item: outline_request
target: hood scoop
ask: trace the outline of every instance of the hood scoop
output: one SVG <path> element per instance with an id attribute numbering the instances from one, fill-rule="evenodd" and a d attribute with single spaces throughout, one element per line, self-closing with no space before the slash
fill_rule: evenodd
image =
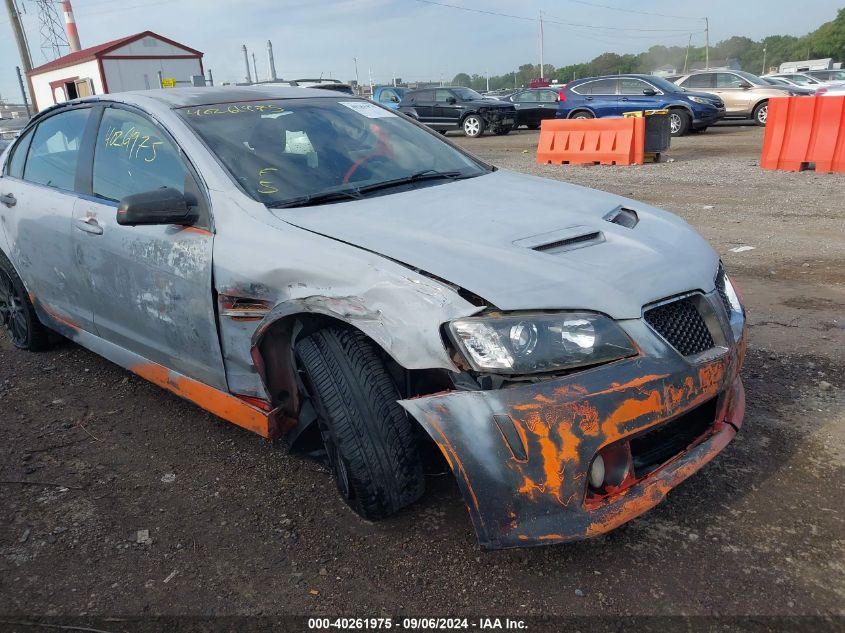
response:
<path id="1" fill-rule="evenodd" d="M 603 217 L 607 221 L 632 230 L 639 222 L 639 218 L 635 210 L 619 206 Z"/>
<path id="2" fill-rule="evenodd" d="M 555 255 L 605 242 L 605 238 L 602 232 L 585 226 L 574 226 L 567 228 L 522 239 L 512 242 L 516 246 Z"/>

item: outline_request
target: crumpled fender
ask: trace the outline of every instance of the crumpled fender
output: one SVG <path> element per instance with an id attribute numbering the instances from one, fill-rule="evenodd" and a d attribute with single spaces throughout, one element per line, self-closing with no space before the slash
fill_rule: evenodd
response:
<path id="1" fill-rule="evenodd" d="M 634 358 L 555 380 L 488 391 L 453 392 L 399 401 L 402 406 L 419 422 L 439 446 L 452 469 L 465 500 L 481 546 L 486 549 L 527 546 L 581 539 L 611 530 L 659 503 L 669 490 L 707 463 L 732 439 L 742 420 L 744 397 L 738 374 L 740 359 L 736 349 L 721 358 L 695 367 L 680 358 Z M 612 501 L 598 507 L 585 507 L 586 472 L 598 449 L 671 419 L 714 398 L 718 398 L 716 421 L 711 434 L 632 486 L 616 494 Z"/>

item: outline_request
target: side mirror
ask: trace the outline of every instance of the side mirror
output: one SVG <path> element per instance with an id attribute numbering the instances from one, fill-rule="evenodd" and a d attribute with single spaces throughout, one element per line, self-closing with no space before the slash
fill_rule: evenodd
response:
<path id="1" fill-rule="evenodd" d="M 742 84 L 741 83 L 741 88 L 744 89 L 748 89 L 752 88 L 752 84 L 746 82 Z"/>
<path id="2" fill-rule="evenodd" d="M 389 99 L 390 101 L 395 103 L 399 103 L 400 101 L 398 97 L 394 95 L 391 95 Z"/>
<path id="3" fill-rule="evenodd" d="M 642 91 L 644 96 L 655 96 L 657 95 L 657 91 L 653 89 L 645 89 Z"/>
<path id="4" fill-rule="evenodd" d="M 199 219 L 199 215 L 195 207 L 191 205 L 185 195 L 175 189 L 168 187 L 163 187 L 156 190 L 134 194 L 125 197 L 120 201 L 117 213 L 117 224 L 126 226 L 149 225 L 174 225 L 191 226 Z"/>
<path id="5" fill-rule="evenodd" d="M 456 98 L 452 96 L 451 96 L 446 99 L 446 103 L 453 105 L 457 102 Z"/>

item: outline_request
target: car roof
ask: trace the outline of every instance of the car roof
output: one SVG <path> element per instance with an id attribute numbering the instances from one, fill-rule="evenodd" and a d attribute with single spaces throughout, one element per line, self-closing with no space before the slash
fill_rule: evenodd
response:
<path id="1" fill-rule="evenodd" d="M 588 77 L 578 79 L 569 83 L 578 83 L 586 81 L 609 79 L 629 78 L 633 78 L 645 80 L 655 77 L 654 75 L 639 73 L 626 73 L 624 74 L 604 75 L 600 76 Z"/>
<path id="2" fill-rule="evenodd" d="M 94 97 L 88 97 L 79 101 L 114 101 L 139 105 L 148 105 L 151 100 L 172 109 L 185 107 L 248 101 L 257 101 L 269 99 L 294 99 L 337 96 L 336 93 L 322 89 L 291 86 L 257 85 L 253 86 L 234 86 L 192 87 L 135 91 L 115 93 Z"/>

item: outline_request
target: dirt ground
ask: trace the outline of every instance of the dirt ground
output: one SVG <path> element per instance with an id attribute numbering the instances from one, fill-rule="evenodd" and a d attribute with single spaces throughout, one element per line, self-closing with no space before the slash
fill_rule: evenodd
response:
<path id="1" fill-rule="evenodd" d="M 746 366 L 747 416 L 739 437 L 710 465 L 678 488 L 655 510 L 606 536 L 570 545 L 489 553 L 479 552 L 458 490 L 449 476 L 431 476 L 424 500 L 396 517 L 374 525 L 358 518 L 342 505 L 323 466 L 285 452 L 188 404 L 69 342 L 42 354 L 22 353 L 0 338 L 0 615 L 270 615 L 296 613 L 342 615 L 593 615 L 845 615 L 845 175 L 764 172 L 757 167 L 763 132 L 755 127 L 725 126 L 673 141 L 669 162 L 639 167 L 538 166 L 533 162 L 538 134 L 524 130 L 504 137 L 450 138 L 498 166 L 590 186 L 646 201 L 680 214 L 710 240 L 741 287 L 749 309 L 750 345 Z M 138 530 L 149 530 L 149 540 L 139 544 Z M 755 249 L 736 253 L 729 249 L 745 245 Z"/>

